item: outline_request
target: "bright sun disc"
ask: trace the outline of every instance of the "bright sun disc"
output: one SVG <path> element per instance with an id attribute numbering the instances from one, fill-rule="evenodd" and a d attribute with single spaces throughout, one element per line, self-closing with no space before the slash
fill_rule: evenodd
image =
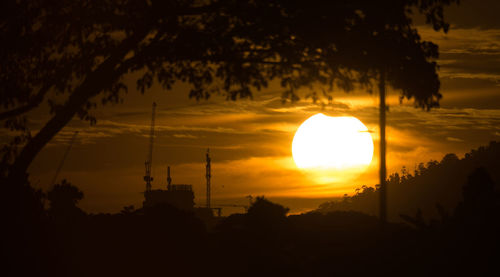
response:
<path id="1" fill-rule="evenodd" d="M 314 171 L 319 178 L 319 182 L 323 183 L 338 180 L 340 179 L 333 176 L 325 176 L 329 174 L 339 175 L 341 172 L 343 177 L 357 175 L 368 167 L 372 160 L 374 147 L 372 138 L 366 126 L 355 117 L 332 117 L 319 113 L 307 119 L 298 129 L 295 134 L 292 144 L 292 155 L 297 166 L 302 169 Z"/>

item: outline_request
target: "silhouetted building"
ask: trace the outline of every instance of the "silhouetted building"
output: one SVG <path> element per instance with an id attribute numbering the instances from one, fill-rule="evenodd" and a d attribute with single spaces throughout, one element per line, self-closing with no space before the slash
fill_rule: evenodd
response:
<path id="1" fill-rule="evenodd" d="M 194 206 L 194 193 L 192 189 L 192 185 L 184 184 L 171 184 L 170 167 L 168 167 L 167 174 L 167 190 L 158 189 L 154 190 L 147 190 L 143 193 L 145 198 L 143 203 L 143 207 L 151 207 L 160 204 L 168 204 L 179 209 L 184 210 L 193 210 Z"/>
<path id="2" fill-rule="evenodd" d="M 194 195 L 191 185 L 180 184 L 178 185 L 171 185 L 170 190 L 161 190 L 161 189 L 146 191 L 144 193 L 145 199 L 143 203 L 143 207 L 150 207 L 159 204 L 166 203 L 171 205 L 177 208 L 185 210 L 192 210 L 194 207 Z"/>

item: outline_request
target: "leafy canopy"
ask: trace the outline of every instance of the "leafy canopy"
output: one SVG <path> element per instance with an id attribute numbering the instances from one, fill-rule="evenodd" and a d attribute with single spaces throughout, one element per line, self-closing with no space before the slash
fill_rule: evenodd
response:
<path id="1" fill-rule="evenodd" d="M 99 103 L 118 102 L 127 88 L 122 77 L 132 73 L 137 77 L 137 89 L 144 93 L 156 81 L 168 90 L 178 81 L 191 84 L 190 96 L 198 99 L 207 98 L 214 93 L 224 93 L 229 100 L 251 96 L 252 91 L 267 87 L 270 80 L 279 80 L 284 89 L 283 98 L 297 100 L 296 89 L 315 84 L 328 85 L 331 89 L 335 85 L 347 91 L 352 90 L 356 84 L 369 88 L 383 71 L 389 84 L 402 92 L 402 98 L 414 99 L 417 107 L 428 108 L 437 106 L 440 98 L 436 59 L 438 55 L 437 46 L 430 42 L 422 41 L 411 20 L 412 10 L 418 10 L 435 29 L 447 31 L 448 27 L 443 18 L 443 7 L 458 0 L 385 0 L 381 1 L 345 0 L 328 1 L 314 0 L 202 0 L 173 0 L 167 1 L 109 0 L 95 1 L 73 0 L 6 0 L 1 3 L 0 28 L 0 57 L 2 64 L 0 71 L 0 105 L 3 109 L 0 114 L 6 128 L 19 131 L 21 135 L 13 143 L 2 150 L 4 164 L 14 162 L 17 171 L 24 171 L 43 146 L 76 115 L 94 124 L 96 119 L 88 112 Z M 35 137 L 31 137 L 26 120 L 27 113 L 45 101 L 50 104 L 52 117 Z M 13 146 L 26 143 L 20 154 L 13 153 Z M 64 101 L 56 101 L 53 96 L 66 97 Z"/>

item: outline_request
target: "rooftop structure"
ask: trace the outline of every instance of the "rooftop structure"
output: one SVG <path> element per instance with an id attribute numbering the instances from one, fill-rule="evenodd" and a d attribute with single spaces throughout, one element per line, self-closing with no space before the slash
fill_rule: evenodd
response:
<path id="1" fill-rule="evenodd" d="M 149 189 L 144 192 L 144 198 L 143 207 L 149 207 L 160 204 L 168 204 L 179 209 L 186 210 L 194 210 L 194 193 L 192 189 L 192 185 L 184 184 L 171 184 L 170 167 L 167 167 L 167 190 L 159 189 Z"/>

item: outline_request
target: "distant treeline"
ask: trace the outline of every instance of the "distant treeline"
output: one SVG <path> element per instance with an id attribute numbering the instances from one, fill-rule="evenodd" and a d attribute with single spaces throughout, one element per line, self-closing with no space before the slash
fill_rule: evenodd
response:
<path id="1" fill-rule="evenodd" d="M 394 173 L 387 178 L 388 196 L 388 208 L 389 218 L 394 221 L 402 220 L 400 215 L 413 215 L 420 212 L 427 219 L 441 216 L 443 212 L 448 214 L 462 199 L 462 188 L 466 184 L 468 176 L 477 168 L 483 168 L 490 174 L 492 181 L 496 184 L 494 192 L 498 194 L 500 181 L 500 143 L 492 141 L 488 146 L 472 150 L 461 159 L 454 154 L 446 154 L 440 162 L 433 160 L 426 163 L 420 163 L 413 172 L 403 167 L 400 173 Z M 338 201 L 330 201 L 320 205 L 317 211 L 324 213 L 335 211 L 358 211 L 372 215 L 378 215 L 378 203 L 379 199 L 378 186 L 368 186 L 364 185 L 356 190 L 353 196 L 344 195 L 343 199 Z"/>
<path id="2" fill-rule="evenodd" d="M 28 183 L 23 186 L 2 184 L 0 218 L 2 223 L 0 276 L 270 276 L 463 276 L 500 276 L 498 265 L 500 242 L 500 203 L 494 179 L 498 171 L 493 171 L 499 151 L 499 143 L 492 143 L 487 147 L 473 151 L 460 161 L 455 155 L 448 155 L 440 162 L 431 162 L 411 175 L 407 173 L 390 176 L 392 195 L 398 194 L 415 206 L 437 200 L 446 187 L 457 190 L 456 205 L 448 209 L 438 208 L 439 217 L 431 221 L 424 219 L 422 211 L 401 216 L 405 223 L 388 223 L 383 226 L 376 216 L 354 211 L 327 211 L 338 207 L 349 209 L 364 199 L 376 203 L 376 189 L 364 188 L 352 197 L 346 197 L 343 202 L 324 204 L 320 210 L 298 215 L 288 215 L 289 209 L 258 196 L 246 213 L 219 218 L 193 211 L 184 211 L 165 204 L 139 209 L 129 206 L 115 214 L 87 214 L 77 206 L 84 195 L 79 189 L 66 181 L 56 185 L 47 192 L 35 190 Z M 407 194 L 421 196 L 412 200 Z M 440 184 L 436 189 L 431 185 Z"/>

